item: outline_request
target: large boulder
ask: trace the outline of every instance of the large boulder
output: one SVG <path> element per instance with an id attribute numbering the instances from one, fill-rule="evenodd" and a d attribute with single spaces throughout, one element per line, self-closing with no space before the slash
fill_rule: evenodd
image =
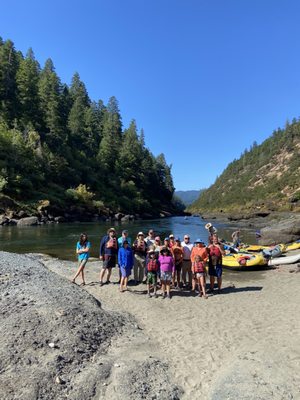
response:
<path id="1" fill-rule="evenodd" d="M 28 217 L 20 219 L 17 224 L 19 226 L 30 226 L 37 225 L 38 223 L 38 218 L 33 216 L 34 217 Z"/>
<path id="2" fill-rule="evenodd" d="M 259 244 L 264 245 L 271 245 L 275 243 L 289 243 L 300 239 L 300 215 L 296 215 L 291 217 L 286 220 L 277 222 L 265 228 L 261 229 L 261 237 L 259 240 Z"/>

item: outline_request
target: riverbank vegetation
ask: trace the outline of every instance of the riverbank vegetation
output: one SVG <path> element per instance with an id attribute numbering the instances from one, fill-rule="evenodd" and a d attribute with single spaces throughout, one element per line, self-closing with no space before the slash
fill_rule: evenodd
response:
<path id="1" fill-rule="evenodd" d="M 285 129 L 278 129 L 266 140 L 261 144 L 254 143 L 249 150 L 245 150 L 239 159 L 232 161 L 211 187 L 202 193 L 198 199 L 187 209 L 192 212 L 211 211 L 218 212 L 231 211 L 259 210 L 300 211 L 300 120 L 295 119 L 290 123 L 286 123 Z"/>
<path id="2" fill-rule="evenodd" d="M 90 99 L 86 88 L 78 73 L 74 74 L 70 86 L 62 82 L 55 70 L 52 60 L 48 59 L 42 68 L 30 48 L 25 56 L 15 49 L 13 42 L 9 40 L 3 41 L 0 37 L 0 208 L 6 208 L 2 205 L 10 199 L 12 204 L 17 204 L 34 209 L 47 200 L 54 207 L 62 209 L 73 207 L 83 207 L 89 209 L 91 213 L 103 212 L 108 209 L 115 212 L 159 214 L 161 211 L 176 212 L 176 204 L 172 202 L 174 189 L 170 166 L 166 161 L 163 153 L 155 157 L 145 145 L 144 132 L 138 129 L 135 120 L 131 121 L 129 127 L 123 128 L 118 102 L 114 96 L 106 104 L 101 100 L 94 101 Z"/>

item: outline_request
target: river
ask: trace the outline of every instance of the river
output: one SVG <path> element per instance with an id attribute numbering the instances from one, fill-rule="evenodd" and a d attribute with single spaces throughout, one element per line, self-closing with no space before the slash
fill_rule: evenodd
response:
<path id="1" fill-rule="evenodd" d="M 149 229 L 151 228 L 163 239 L 171 233 L 183 239 L 184 234 L 189 234 L 192 242 L 199 237 L 205 242 L 207 242 L 208 233 L 204 226 L 208 222 L 198 217 L 173 217 L 161 219 L 133 221 L 122 223 L 107 223 L 101 222 L 49 224 L 38 226 L 26 227 L 6 226 L 0 227 L 0 250 L 19 253 L 45 253 L 58 258 L 68 260 L 75 260 L 75 246 L 81 232 L 87 233 L 92 246 L 91 252 L 91 256 L 98 257 L 100 239 L 106 232 L 111 225 L 115 227 L 119 236 L 123 229 L 128 229 L 130 238 L 134 239 L 137 233 L 142 230 L 146 236 Z M 230 240 L 234 227 L 217 221 L 210 221 L 218 229 L 218 233 L 220 237 Z M 244 242 L 255 243 L 255 238 L 254 231 L 246 230 L 242 232 L 242 238 Z"/>

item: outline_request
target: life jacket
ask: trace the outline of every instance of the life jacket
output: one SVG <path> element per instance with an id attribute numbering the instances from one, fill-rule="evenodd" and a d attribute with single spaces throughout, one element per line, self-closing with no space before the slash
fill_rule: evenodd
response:
<path id="1" fill-rule="evenodd" d="M 156 259 L 150 259 L 147 265 L 147 268 L 148 272 L 157 272 L 158 270 L 158 260 Z"/>
<path id="2" fill-rule="evenodd" d="M 117 249 L 117 239 L 115 238 L 111 238 L 107 241 L 106 246 L 106 248 L 110 249 L 113 248 Z"/>
<path id="3" fill-rule="evenodd" d="M 172 252 L 173 250 L 174 257 L 176 261 L 177 261 L 181 260 L 183 255 L 183 251 L 181 247 L 176 247 L 178 246 L 174 247 L 173 246 Z"/>
<path id="4" fill-rule="evenodd" d="M 209 247 L 209 253 L 212 258 L 213 256 L 219 258 L 221 258 L 222 254 L 219 248 L 220 247 L 218 247 L 214 245 L 213 245 Z"/>
<path id="5" fill-rule="evenodd" d="M 194 272 L 197 273 L 201 273 L 205 272 L 205 266 L 203 261 L 198 261 L 200 262 L 194 262 Z"/>
<path id="6" fill-rule="evenodd" d="M 146 248 L 146 244 L 144 240 L 140 241 L 138 240 L 136 244 L 136 251 L 141 252 L 145 252 Z"/>

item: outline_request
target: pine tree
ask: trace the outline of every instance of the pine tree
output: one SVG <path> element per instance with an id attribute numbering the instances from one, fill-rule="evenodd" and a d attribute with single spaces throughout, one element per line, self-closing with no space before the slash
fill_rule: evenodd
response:
<path id="1" fill-rule="evenodd" d="M 48 59 L 45 64 L 44 68 L 41 72 L 38 87 L 39 91 L 40 107 L 43 117 L 43 127 L 45 131 L 45 139 L 50 148 L 59 152 L 60 148 L 62 151 L 67 138 L 65 130 L 63 126 L 63 117 L 62 98 L 61 94 L 62 90 L 60 81 L 56 73 L 52 60 Z"/>
<path id="2" fill-rule="evenodd" d="M 72 79 L 70 90 L 70 96 L 72 100 L 72 104 L 69 115 L 68 120 L 68 127 L 70 131 L 71 137 L 70 135 L 72 145 L 80 147 L 84 143 L 85 139 L 85 129 L 86 125 L 87 111 L 90 105 L 90 101 L 84 83 L 81 81 L 78 73 L 75 73 Z"/>
<path id="3" fill-rule="evenodd" d="M 103 137 L 99 147 L 98 158 L 99 163 L 104 172 L 114 172 L 116 164 L 116 159 L 121 146 L 122 140 L 122 127 L 121 118 L 118 106 L 118 103 L 115 97 L 110 97 L 104 116 L 103 129 Z"/>
<path id="4" fill-rule="evenodd" d="M 15 50 L 13 42 L 9 40 L 4 42 L 1 38 L 0 49 L 0 117 L 5 121 L 11 126 L 14 119 L 17 117 L 18 113 L 17 88 L 16 87 L 16 73 L 19 65 L 20 57 Z"/>
<path id="5" fill-rule="evenodd" d="M 40 68 L 38 62 L 34 59 L 34 54 L 31 48 L 27 52 L 25 59 L 21 60 L 19 68 L 16 75 L 16 79 L 18 94 L 18 99 L 20 104 L 21 122 L 23 127 L 27 127 L 32 126 L 38 129 L 42 123 L 41 119 L 41 115 L 39 107 L 38 88 L 39 74 Z"/>

